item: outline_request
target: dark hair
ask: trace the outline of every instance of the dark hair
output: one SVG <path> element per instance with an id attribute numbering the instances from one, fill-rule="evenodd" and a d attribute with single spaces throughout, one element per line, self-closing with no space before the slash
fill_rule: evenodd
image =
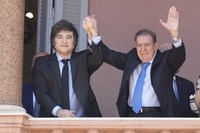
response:
<path id="1" fill-rule="evenodd" d="M 75 26 L 70 22 L 66 20 L 63 19 L 61 20 L 56 23 L 55 24 L 52 28 L 50 39 L 52 47 L 54 48 L 54 40 L 56 36 L 59 32 L 64 30 L 65 31 L 69 31 L 73 32 L 74 40 L 74 49 L 75 51 L 78 41 L 78 32 Z"/>
<path id="2" fill-rule="evenodd" d="M 138 31 L 135 35 L 135 41 L 136 41 L 138 36 L 146 35 L 150 35 L 152 37 L 153 41 L 153 43 L 156 43 L 157 41 L 156 37 L 156 33 L 150 30 L 146 29 L 142 29 Z"/>

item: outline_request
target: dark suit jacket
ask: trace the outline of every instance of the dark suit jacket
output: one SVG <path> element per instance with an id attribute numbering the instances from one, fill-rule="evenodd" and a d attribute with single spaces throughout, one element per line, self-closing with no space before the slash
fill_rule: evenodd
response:
<path id="1" fill-rule="evenodd" d="M 179 100 L 178 100 L 180 111 L 181 116 L 186 117 L 197 117 L 197 115 L 191 111 L 189 100 L 190 95 L 193 95 L 195 92 L 194 84 L 190 81 L 184 78 L 177 76 L 176 77 L 176 81 L 178 92 Z"/>
<path id="2" fill-rule="evenodd" d="M 182 44 L 182 46 L 178 48 L 173 47 L 171 50 L 168 50 L 162 53 L 158 50 L 153 62 L 151 70 L 151 82 L 160 104 L 162 113 L 163 113 L 163 116 L 169 116 L 167 117 L 177 116 L 179 115 L 179 111 L 177 107 L 178 103 L 175 96 L 173 91 L 172 84 L 173 76 L 175 73 L 181 66 L 185 60 L 185 51 L 184 44 Z M 104 61 L 109 64 L 121 70 L 123 70 L 123 75 L 121 83 L 120 90 L 117 102 L 117 106 L 120 117 L 124 117 L 128 116 L 128 106 L 127 102 L 129 94 L 129 79 L 134 70 L 141 62 L 141 61 L 137 55 L 136 49 L 134 48 L 130 51 L 128 53 L 124 53 L 118 52 L 111 50 L 106 46 L 102 43 L 101 47 L 103 55 Z"/>
<path id="3" fill-rule="evenodd" d="M 27 113 L 33 116 L 34 116 L 33 109 L 33 90 L 31 84 L 32 83 L 26 83 L 28 84 L 24 84 L 22 90 L 22 103 L 24 108 L 25 108 Z"/>
<path id="4" fill-rule="evenodd" d="M 93 72 L 98 69 L 103 62 L 100 47 L 93 44 L 94 45 L 90 46 L 91 50 L 86 50 L 79 52 L 73 52 L 70 59 L 72 72 L 72 76 L 73 88 L 76 95 L 79 101 L 83 107 L 84 109 L 84 113 L 86 117 L 93 116 L 101 116 L 101 114 L 94 94 L 90 85 L 90 77 Z M 62 107 L 61 102 L 62 101 L 61 96 L 62 92 L 61 83 L 61 77 L 58 62 L 56 55 L 57 54 L 53 54 L 44 57 L 40 57 L 35 60 L 35 63 L 33 69 L 32 76 L 33 74 L 32 81 L 32 82 L 35 94 L 38 102 L 41 106 L 40 111 L 40 117 L 53 117 L 52 115 L 52 111 L 55 106 L 59 106 Z"/>

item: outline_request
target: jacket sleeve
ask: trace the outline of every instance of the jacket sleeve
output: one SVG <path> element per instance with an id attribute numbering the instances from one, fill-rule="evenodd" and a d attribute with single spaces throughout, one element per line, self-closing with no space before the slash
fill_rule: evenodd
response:
<path id="1" fill-rule="evenodd" d="M 182 46 L 181 46 L 177 48 L 175 48 L 173 44 L 172 49 L 172 50 L 170 55 L 168 59 L 169 59 L 168 62 L 169 60 L 169 64 L 172 70 L 174 70 L 175 73 L 180 67 L 181 67 L 184 62 L 186 58 L 185 47 L 183 42 L 182 41 Z"/>
<path id="2" fill-rule="evenodd" d="M 33 67 L 32 72 L 32 84 L 35 95 L 38 102 L 45 111 L 46 112 L 50 115 L 51 115 L 52 111 L 55 106 L 57 106 L 57 105 L 54 101 L 50 96 L 48 87 L 49 83 L 46 81 L 48 81 L 45 76 L 46 75 L 45 73 L 49 72 L 46 67 L 46 70 L 43 69 L 44 62 L 45 61 L 41 60 L 36 59 L 36 60 Z M 55 95 L 57 95 L 56 93 Z"/>
<path id="3" fill-rule="evenodd" d="M 91 51 L 88 55 L 87 58 L 87 62 L 88 70 L 90 75 L 96 71 L 103 63 L 103 60 L 101 48 L 99 44 L 97 44 L 91 43 L 93 44 L 89 46 Z"/>
<path id="4" fill-rule="evenodd" d="M 124 70 L 126 62 L 127 56 L 126 58 L 126 54 L 119 52 L 115 52 L 117 51 L 112 50 L 109 48 L 101 41 L 100 44 L 102 52 L 103 57 L 103 61 L 117 68 L 117 69 Z"/>

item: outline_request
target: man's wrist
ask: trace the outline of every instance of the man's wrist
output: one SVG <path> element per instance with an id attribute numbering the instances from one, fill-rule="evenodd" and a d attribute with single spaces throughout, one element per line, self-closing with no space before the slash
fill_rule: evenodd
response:
<path id="1" fill-rule="evenodd" d="M 57 112 L 60 108 L 61 110 L 61 107 L 57 106 L 53 108 L 52 113 L 54 116 L 57 116 Z"/>
<path id="2" fill-rule="evenodd" d="M 58 118 L 59 116 L 59 112 L 60 112 L 62 108 L 61 108 L 57 110 L 56 115 Z"/>
<path id="3" fill-rule="evenodd" d="M 176 36 L 178 37 L 172 37 L 172 41 L 175 43 L 176 43 L 181 39 L 180 36 Z"/>
<path id="4" fill-rule="evenodd" d="M 171 37 L 173 38 L 174 37 L 178 37 L 179 35 L 178 30 L 173 30 L 175 31 L 170 31 Z"/>
<path id="5" fill-rule="evenodd" d="M 92 37 L 95 37 L 100 35 L 97 29 L 93 30 L 95 29 L 91 29 L 90 31 L 92 35 Z"/>

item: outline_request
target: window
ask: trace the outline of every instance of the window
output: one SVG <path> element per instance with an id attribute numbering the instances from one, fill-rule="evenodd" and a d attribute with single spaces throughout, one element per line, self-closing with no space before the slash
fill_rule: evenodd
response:
<path id="1" fill-rule="evenodd" d="M 63 18 L 73 23 L 76 27 L 79 33 L 79 40 L 78 45 L 76 50 L 79 51 L 85 49 L 87 46 L 87 37 L 85 32 L 83 28 L 82 27 L 82 21 L 84 18 L 88 13 L 88 0 L 42 0 L 38 0 L 38 20 L 37 33 L 37 37 L 36 52 L 41 51 L 45 51 L 51 53 L 52 51 L 50 43 L 50 34 L 52 25 L 56 22 Z"/>

